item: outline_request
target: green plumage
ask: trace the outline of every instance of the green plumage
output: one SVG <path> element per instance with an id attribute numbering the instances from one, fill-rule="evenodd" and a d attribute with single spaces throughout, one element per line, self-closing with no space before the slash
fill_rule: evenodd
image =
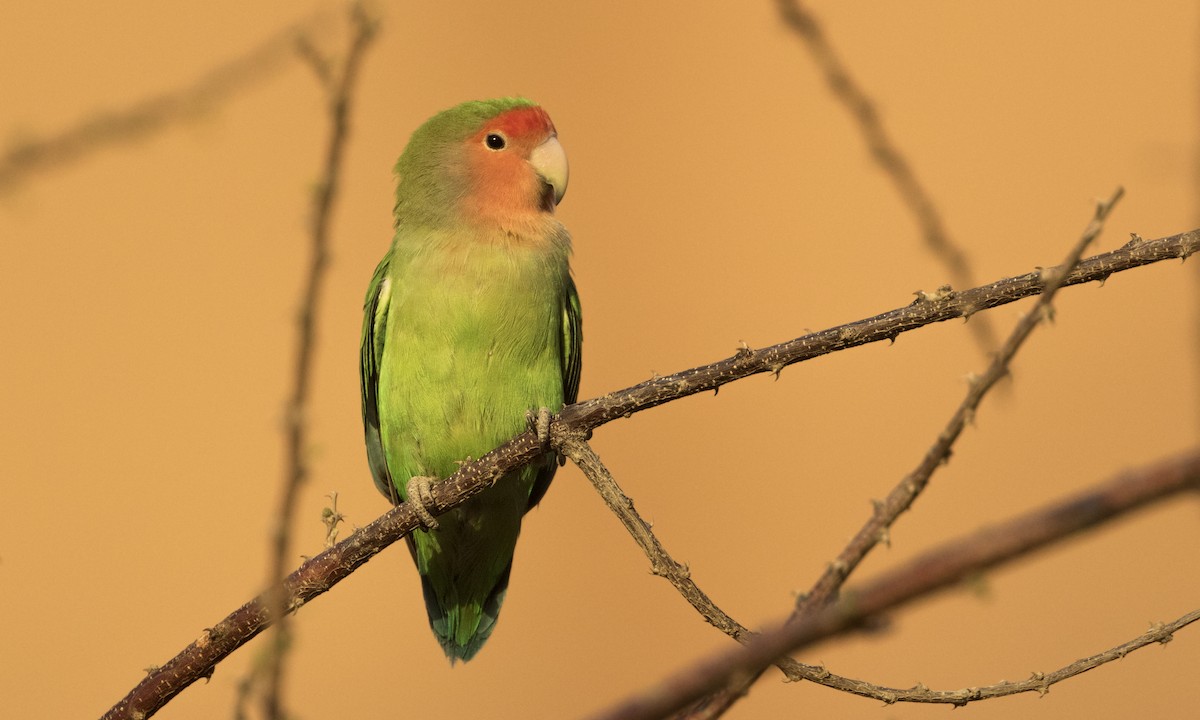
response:
<path id="1" fill-rule="evenodd" d="M 514 213 L 515 221 L 495 223 L 465 210 L 463 198 L 484 191 L 498 175 L 473 163 L 471 152 L 490 162 L 471 139 L 485 123 L 508 111 L 533 106 L 522 99 L 465 104 L 434 117 L 415 133 L 397 165 L 396 230 L 392 246 L 374 273 L 366 298 L 362 342 L 363 413 L 369 462 L 377 486 L 393 503 L 406 500 L 406 483 L 414 476 L 448 477 L 466 458 L 476 458 L 527 428 L 527 414 L 545 406 L 554 412 L 577 397 L 581 341 L 579 300 L 569 273 L 570 237 L 551 213 Z M 463 505 L 438 517 L 438 529 L 414 531 L 408 543 L 421 578 L 431 626 L 449 659 L 469 660 L 490 636 L 504 598 L 522 515 L 541 498 L 555 471 L 554 457 L 549 454 L 541 463 L 510 475 Z"/>

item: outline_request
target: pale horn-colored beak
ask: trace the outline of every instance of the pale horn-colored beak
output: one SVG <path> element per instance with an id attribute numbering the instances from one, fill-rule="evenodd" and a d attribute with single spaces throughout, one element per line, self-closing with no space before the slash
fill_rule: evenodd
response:
<path id="1" fill-rule="evenodd" d="M 565 194 L 568 182 L 569 171 L 566 153 L 554 134 L 532 150 L 530 155 L 529 162 L 544 181 L 553 188 L 556 205 L 560 202 Z"/>

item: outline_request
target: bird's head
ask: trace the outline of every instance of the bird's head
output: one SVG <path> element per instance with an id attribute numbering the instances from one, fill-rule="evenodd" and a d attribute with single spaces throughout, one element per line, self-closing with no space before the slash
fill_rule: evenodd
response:
<path id="1" fill-rule="evenodd" d="M 553 213 L 565 193 L 569 174 L 566 156 L 549 115 L 540 107 L 525 99 L 504 99 L 464 103 L 434 116 L 415 132 L 396 168 L 401 180 L 397 190 L 397 222 L 403 222 L 405 213 L 426 213 L 458 221 L 505 226 L 522 225 Z"/>

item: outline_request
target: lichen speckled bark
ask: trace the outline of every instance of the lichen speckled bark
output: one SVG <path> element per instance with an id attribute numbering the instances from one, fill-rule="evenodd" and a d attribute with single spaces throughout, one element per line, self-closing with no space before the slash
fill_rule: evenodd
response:
<path id="1" fill-rule="evenodd" d="M 745 349 L 720 362 L 649 380 L 632 387 L 567 407 L 553 420 L 561 432 L 586 432 L 612 420 L 692 394 L 710 390 L 751 375 L 779 371 L 787 365 L 870 342 L 893 339 L 900 334 L 935 322 L 963 317 L 1039 293 L 1043 286 L 1041 273 L 1034 272 L 960 292 L 939 292 L 921 296 L 910 305 L 867 319 L 832 328 L 759 350 Z M 226 617 L 161 667 L 156 668 L 102 717 L 106 720 L 148 718 L 191 683 L 211 675 L 216 664 L 269 626 L 269 593 L 264 593 Z M 306 563 L 286 578 L 282 586 L 292 611 L 333 586 L 366 561 L 416 527 L 419 521 L 407 505 L 400 505 Z M 475 461 L 464 464 L 458 472 L 433 487 L 429 511 L 438 515 L 484 489 L 507 473 L 542 456 L 543 451 L 531 430 L 518 436 Z M 1200 229 L 1154 240 L 1133 239 L 1122 248 L 1084 260 L 1064 281 L 1064 286 L 1104 280 L 1111 274 L 1172 258 L 1184 259 L 1200 249 Z"/>
<path id="2" fill-rule="evenodd" d="M 780 372 L 786 366 L 833 352 L 878 341 L 893 340 L 901 334 L 936 322 L 968 317 L 977 312 L 1013 302 L 1040 293 L 1043 287 L 1042 272 L 1035 271 L 960 292 L 945 290 L 918 294 L 918 299 L 908 305 L 876 316 L 806 335 L 783 343 L 760 349 L 743 348 L 731 358 L 671 375 L 655 378 L 626 389 L 564 408 L 557 420 L 580 430 L 592 429 L 609 421 L 688 395 L 718 389 L 721 385 L 755 374 Z M 1062 284 L 1066 286 L 1105 280 L 1114 273 L 1173 258 L 1185 259 L 1200 249 L 1200 229 L 1154 240 L 1134 239 L 1119 249 L 1083 260 Z"/>

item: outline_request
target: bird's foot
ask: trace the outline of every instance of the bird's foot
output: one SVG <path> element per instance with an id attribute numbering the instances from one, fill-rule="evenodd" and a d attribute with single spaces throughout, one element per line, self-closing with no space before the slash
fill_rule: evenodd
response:
<path id="1" fill-rule="evenodd" d="M 436 478 L 425 476 L 412 476 L 406 486 L 406 499 L 413 509 L 424 528 L 428 530 L 436 529 L 438 525 L 437 521 L 429 511 L 428 506 L 432 503 L 431 484 Z"/>
<path id="2" fill-rule="evenodd" d="M 544 445 L 549 442 L 550 428 L 552 417 L 551 411 L 546 407 L 540 407 L 536 413 L 532 411 L 527 411 L 526 418 L 530 429 L 536 433 L 539 444 Z"/>

